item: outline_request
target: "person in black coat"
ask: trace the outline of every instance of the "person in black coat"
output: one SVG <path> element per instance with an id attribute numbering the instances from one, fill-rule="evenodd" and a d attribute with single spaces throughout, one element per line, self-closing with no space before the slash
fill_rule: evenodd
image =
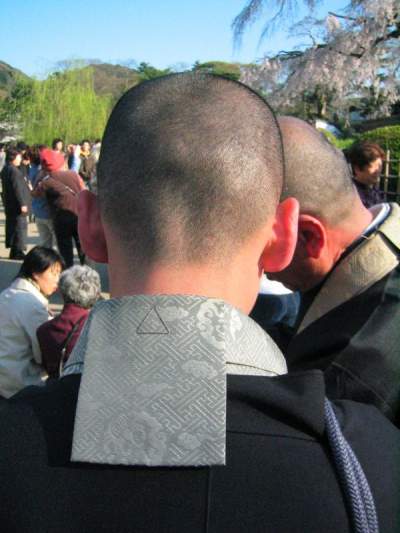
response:
<path id="1" fill-rule="evenodd" d="M 0 520 L 2 533 L 47 532 L 113 532 L 236 533 L 249 532 L 298 533 L 371 532 L 398 533 L 399 433 L 375 408 L 350 402 L 328 403 L 325 398 L 322 372 L 287 375 L 284 358 L 270 338 L 247 316 L 254 302 L 263 270 L 281 270 L 290 262 L 296 242 L 298 202 L 290 198 L 278 205 L 283 175 L 283 153 L 280 134 L 273 113 L 262 98 L 240 83 L 203 73 L 183 73 L 157 79 L 134 87 L 121 98 L 108 121 L 99 163 L 98 199 L 90 190 L 79 193 L 79 230 L 85 250 L 93 261 L 109 262 L 111 298 L 95 305 L 58 382 L 45 387 L 25 390 L 0 409 Z"/>
<path id="2" fill-rule="evenodd" d="M 22 156 L 20 152 L 13 149 L 7 151 L 6 165 L 1 172 L 2 190 L 2 199 L 5 211 L 6 221 L 6 237 L 5 242 L 6 248 L 10 248 L 10 259 L 23 259 L 25 255 L 27 232 L 27 218 L 30 212 L 31 200 L 30 190 L 28 182 L 19 169 L 21 162 Z"/>

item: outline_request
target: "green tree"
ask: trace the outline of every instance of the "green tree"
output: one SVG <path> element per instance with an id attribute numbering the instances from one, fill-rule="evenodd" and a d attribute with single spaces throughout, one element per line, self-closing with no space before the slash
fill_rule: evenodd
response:
<path id="1" fill-rule="evenodd" d="M 33 80 L 29 93 L 16 100 L 16 111 L 17 119 L 20 125 L 22 137 L 29 143 L 35 143 L 50 144 L 54 137 L 61 137 L 67 142 L 76 141 L 85 137 L 94 138 L 101 137 L 103 133 L 107 119 L 111 110 L 111 99 L 107 96 L 98 96 L 95 92 L 93 86 L 93 74 L 92 69 L 73 69 L 53 73 L 45 81 Z"/>
<path id="2" fill-rule="evenodd" d="M 171 71 L 169 68 L 165 69 L 158 69 L 146 62 L 141 62 L 138 67 L 137 70 L 140 76 L 140 81 L 144 81 L 148 80 L 153 79 L 167 75 L 171 73 Z"/>
<path id="3" fill-rule="evenodd" d="M 6 98 L 0 101 L 0 121 L 3 121 L 11 123 L 18 123 L 19 117 L 19 113 L 24 104 L 31 96 L 33 88 L 33 81 L 29 78 L 20 76 L 16 78 L 15 84 L 10 93 Z"/>
<path id="4" fill-rule="evenodd" d="M 201 70 L 210 73 L 223 76 L 236 81 L 239 80 L 241 72 L 240 71 L 240 65 L 234 63 L 230 63 L 219 61 L 211 61 L 203 63 L 196 61 L 193 66 L 192 70 L 197 71 Z"/>

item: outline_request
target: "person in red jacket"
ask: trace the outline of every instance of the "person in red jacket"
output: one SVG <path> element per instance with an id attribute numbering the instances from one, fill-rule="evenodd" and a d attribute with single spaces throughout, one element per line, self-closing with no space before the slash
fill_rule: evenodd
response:
<path id="1" fill-rule="evenodd" d="M 43 365 L 50 378 L 58 378 L 61 368 L 71 353 L 89 314 L 90 310 L 100 297 L 100 278 L 98 272 L 87 266 L 76 265 L 63 272 L 60 278 L 59 288 L 64 300 L 64 306 L 60 315 L 41 325 L 37 331 L 37 336 L 41 350 Z"/>
<path id="2" fill-rule="evenodd" d="M 40 156 L 42 167 L 42 174 L 39 178 L 33 192 L 33 196 L 40 196 L 45 195 L 48 201 L 52 218 L 58 247 L 67 267 L 71 267 L 74 263 L 73 256 L 73 241 L 76 247 L 81 264 L 85 261 L 81 248 L 78 233 L 78 224 L 77 209 L 78 195 L 84 188 L 83 182 L 79 175 L 74 171 L 70 170 L 64 170 L 65 164 L 64 154 L 47 148 L 41 151 Z"/>

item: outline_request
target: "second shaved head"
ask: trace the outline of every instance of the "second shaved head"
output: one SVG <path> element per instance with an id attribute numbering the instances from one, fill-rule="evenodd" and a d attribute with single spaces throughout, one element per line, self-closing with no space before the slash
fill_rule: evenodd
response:
<path id="1" fill-rule="evenodd" d="M 351 215 L 352 206 L 357 195 L 348 165 L 342 152 L 334 147 L 325 137 L 313 127 L 301 120 L 293 117 L 280 117 L 278 120 L 283 137 L 285 164 L 285 183 L 282 195 L 282 199 L 289 197 L 296 197 L 300 203 L 301 212 L 314 215 L 332 227 Z"/>

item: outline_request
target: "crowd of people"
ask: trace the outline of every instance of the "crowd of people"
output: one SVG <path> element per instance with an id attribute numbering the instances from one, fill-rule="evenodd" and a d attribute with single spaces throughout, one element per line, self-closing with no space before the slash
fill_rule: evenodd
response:
<path id="1" fill-rule="evenodd" d="M 89 154 L 89 145 L 64 155 L 60 140 L 37 151 L 35 176 L 19 200 L 19 210 L 8 211 L 10 246 L 21 217 L 29 214 L 28 192 L 38 204 L 36 220 L 51 220 L 59 252 L 50 239 L 25 255 L 18 276 L 0 296 L 0 420 L 0 438 L 0 523 L 4 532 L 161 532 L 400 533 L 400 360 L 399 354 L 400 252 L 400 207 L 383 202 L 377 187 L 384 154 L 374 143 L 357 143 L 344 155 L 308 123 L 292 117 L 276 117 L 267 102 L 240 82 L 193 71 L 152 80 L 130 90 L 119 100 L 108 121 L 98 165 L 78 163 L 79 150 Z M 89 267 L 75 264 L 69 239 L 75 238 L 79 258 L 108 264 L 110 299 L 101 300 L 99 275 Z M 293 310 L 287 313 L 277 309 L 270 294 L 258 294 L 264 276 L 289 288 L 282 301 Z M 14 161 L 28 157 L 10 149 L 3 175 L 3 200 L 7 204 L 7 186 L 17 181 Z M 47 298 L 59 286 L 65 305 L 59 317 L 49 317 Z"/>
<path id="2" fill-rule="evenodd" d="M 77 203 L 78 193 L 86 187 L 94 189 L 96 185 L 96 168 L 101 144 L 99 139 L 92 145 L 87 139 L 76 145 L 69 144 L 65 153 L 63 149 L 63 141 L 57 138 L 53 140 L 51 148 L 43 145 L 28 146 L 22 142 L 10 147 L 4 152 L 5 156 L 1 172 L 2 198 L 6 219 L 6 248 L 10 248 L 10 259 L 23 259 L 26 251 L 27 227 L 29 217 L 34 217 L 38 229 L 40 245 L 51 248 L 57 246 L 67 267 L 73 266 L 73 244 L 83 265 L 84 257 L 80 244 L 77 228 Z"/>

